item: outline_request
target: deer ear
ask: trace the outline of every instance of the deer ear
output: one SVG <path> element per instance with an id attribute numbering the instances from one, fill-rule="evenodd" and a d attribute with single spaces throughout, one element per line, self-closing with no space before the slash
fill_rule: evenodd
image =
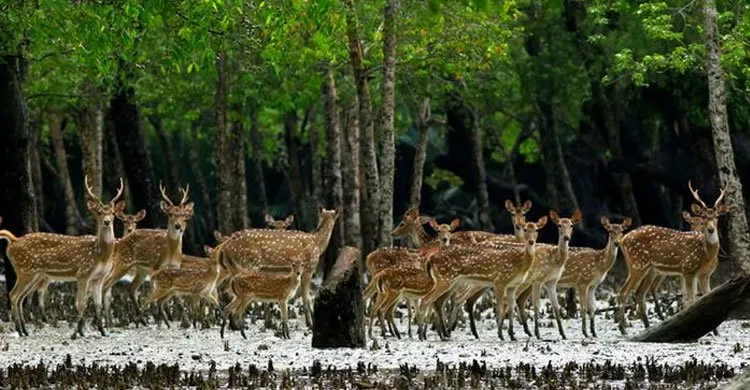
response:
<path id="1" fill-rule="evenodd" d="M 600 218 L 600 222 L 602 226 L 606 229 L 610 229 L 609 228 L 611 225 L 609 218 L 607 216 L 603 216 Z"/>
<path id="2" fill-rule="evenodd" d="M 541 229 L 546 225 L 548 220 L 547 216 L 542 216 L 538 221 L 536 225 L 537 225 L 537 229 Z"/>
<path id="3" fill-rule="evenodd" d="M 515 211 L 514 208 L 513 202 L 509 199 L 506 199 L 505 204 L 506 209 L 511 212 L 511 213 Z"/>
<path id="4" fill-rule="evenodd" d="M 428 216 L 420 216 L 419 219 L 419 223 L 423 225 L 424 224 L 428 224 L 434 218 L 432 218 Z"/>
<path id="5" fill-rule="evenodd" d="M 322 213 L 322 212 L 324 209 L 322 203 L 321 204 L 318 200 L 316 203 L 317 211 L 318 214 Z"/>
<path id="6" fill-rule="evenodd" d="M 699 215 L 699 216 L 704 214 L 704 210 L 703 207 L 695 203 L 691 204 L 691 212 L 695 215 Z"/>
<path id="7" fill-rule="evenodd" d="M 452 230 L 453 230 L 457 229 L 460 225 L 460 219 L 458 218 L 454 218 L 456 219 L 452 220 L 450 225 Z"/>
<path id="8" fill-rule="evenodd" d="M 571 218 L 571 221 L 575 224 L 577 224 L 581 222 L 582 218 L 582 213 L 580 209 L 577 209 L 573 214 Z"/>
<path id="9" fill-rule="evenodd" d="M 404 215 L 407 216 L 413 217 L 419 215 L 419 211 L 417 207 L 412 207 L 406 211 Z"/>
<path id="10" fill-rule="evenodd" d="M 289 214 L 284 220 L 286 225 L 289 226 L 294 222 L 294 216 L 293 214 Z"/>
<path id="11" fill-rule="evenodd" d="M 558 213 L 554 210 L 550 210 L 549 215 L 553 223 L 557 224 L 559 221 L 559 217 Z"/>
<path id="12" fill-rule="evenodd" d="M 98 211 L 99 207 L 99 203 L 93 200 L 88 200 L 87 203 L 87 207 L 89 211 L 94 212 Z"/>
<path id="13" fill-rule="evenodd" d="M 215 230 L 213 234 L 217 242 L 221 243 L 222 242 L 226 239 L 225 238 L 222 234 L 222 233 L 217 230 Z"/>
<path id="14" fill-rule="evenodd" d="M 194 213 L 194 204 L 193 202 L 189 202 L 182 207 L 184 207 L 184 211 L 186 214 L 187 215 L 192 216 Z"/>
<path id="15" fill-rule="evenodd" d="M 270 224 L 274 222 L 274 218 L 270 215 L 269 214 L 265 214 L 264 216 L 264 220 L 266 224 Z"/>
<path id="16" fill-rule="evenodd" d="M 687 211 L 682 211 L 682 216 L 685 221 L 689 223 L 692 221 L 693 217 L 691 213 Z"/>
<path id="17" fill-rule="evenodd" d="M 432 217 L 429 221 L 429 225 L 434 229 L 437 230 L 439 226 L 439 225 L 435 219 L 433 218 Z"/>
<path id="18" fill-rule="evenodd" d="M 630 217 L 626 217 L 622 223 L 622 226 L 625 228 L 630 227 L 632 223 L 632 219 Z"/>
<path id="19" fill-rule="evenodd" d="M 208 257 L 211 257 L 213 250 L 209 245 L 204 245 L 203 250 L 204 248 L 204 251 Z"/>
<path id="20" fill-rule="evenodd" d="M 144 219 L 146 215 L 146 211 L 145 209 L 141 209 L 136 215 L 135 217 L 136 221 L 140 221 Z"/>
<path id="21" fill-rule="evenodd" d="M 121 202 L 117 202 L 114 207 L 115 213 L 120 212 L 124 212 L 125 208 L 126 205 L 124 201 L 119 201 Z"/>
<path id="22" fill-rule="evenodd" d="M 160 203 L 160 207 L 163 212 L 165 213 L 169 213 L 170 209 L 170 207 L 166 202 L 162 200 Z"/>
<path id="23" fill-rule="evenodd" d="M 528 212 L 532 207 L 532 203 L 530 200 L 526 200 L 523 205 L 522 208 L 522 210 L 524 214 Z"/>

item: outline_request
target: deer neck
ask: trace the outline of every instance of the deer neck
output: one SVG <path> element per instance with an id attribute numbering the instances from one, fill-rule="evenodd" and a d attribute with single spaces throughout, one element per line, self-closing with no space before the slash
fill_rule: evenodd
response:
<path id="1" fill-rule="evenodd" d="M 566 261 L 569 255 L 569 240 L 565 240 L 563 236 L 559 236 L 556 253 L 558 261 L 562 264 Z"/>
<path id="2" fill-rule="evenodd" d="M 178 268 L 181 264 L 182 258 L 182 246 L 183 236 L 181 233 L 177 238 L 173 238 L 171 234 L 167 234 L 167 241 L 165 257 L 162 262 L 162 267 L 174 267 Z"/>
<path id="3" fill-rule="evenodd" d="M 99 228 L 99 233 L 96 240 L 96 253 L 99 254 L 101 259 L 107 259 L 111 256 L 114 251 L 115 247 L 117 241 L 114 234 L 114 231 L 111 226 L 108 228 Z"/>
<path id="4" fill-rule="evenodd" d="M 318 226 L 312 233 L 313 234 L 315 243 L 320 252 L 322 253 L 328 245 L 335 223 L 335 219 L 333 218 L 327 217 L 322 220 Z"/>
<path id="5" fill-rule="evenodd" d="M 528 242 L 525 246 L 524 256 L 524 260 L 529 263 L 533 268 L 536 260 L 536 243 L 532 245 L 529 245 Z"/>
<path id="6" fill-rule="evenodd" d="M 614 264 L 618 255 L 619 247 L 615 245 L 611 237 L 608 240 L 607 245 L 602 250 L 602 257 L 603 260 L 600 268 L 607 269 L 611 268 Z"/>
<path id="7" fill-rule="evenodd" d="M 411 230 L 409 236 L 411 239 L 413 244 L 417 247 L 421 247 L 435 240 L 435 238 L 429 236 L 424 229 L 421 224 L 416 224 Z"/>

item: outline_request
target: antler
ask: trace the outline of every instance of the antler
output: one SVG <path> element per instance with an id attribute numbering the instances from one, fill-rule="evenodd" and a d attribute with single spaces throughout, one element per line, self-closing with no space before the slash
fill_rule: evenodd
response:
<path id="1" fill-rule="evenodd" d="M 725 195 L 725 188 L 720 188 L 720 194 L 713 207 L 716 208 L 720 203 L 723 199 Z"/>
<path id="2" fill-rule="evenodd" d="M 94 194 L 92 189 L 88 182 L 88 175 L 85 175 L 84 182 L 85 180 L 85 187 L 89 196 L 90 197 L 94 200 L 95 200 L 101 204 L 103 204 L 103 203 L 99 197 Z"/>
<path id="3" fill-rule="evenodd" d="M 705 203 L 699 196 L 697 190 L 693 189 L 691 182 L 689 179 L 688 183 L 689 189 L 694 198 L 700 205 L 706 209 L 710 208 L 705 204 Z"/>
<path id="4" fill-rule="evenodd" d="M 161 181 L 160 182 L 159 184 L 161 195 L 164 201 L 166 201 L 170 206 L 174 206 L 173 202 L 172 202 L 166 194 L 165 192 L 166 190 Z"/>
<path id="5" fill-rule="evenodd" d="M 180 189 L 183 194 L 183 196 L 180 202 L 180 205 L 184 205 L 188 198 L 189 188 L 189 184 L 187 184 L 185 189 Z"/>
<path id="6" fill-rule="evenodd" d="M 110 200 L 110 205 L 114 206 L 117 200 L 122 196 L 124 189 L 124 182 L 122 177 L 120 177 L 120 185 L 117 193 L 111 201 Z"/>

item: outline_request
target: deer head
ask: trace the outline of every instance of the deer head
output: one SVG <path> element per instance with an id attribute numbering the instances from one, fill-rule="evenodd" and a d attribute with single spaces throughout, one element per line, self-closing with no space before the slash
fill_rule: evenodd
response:
<path id="1" fill-rule="evenodd" d="M 624 231 L 631 226 L 633 220 L 629 217 L 626 217 L 621 224 L 611 223 L 608 217 L 602 215 L 600 222 L 607 232 L 608 232 L 609 240 L 615 247 L 619 248 Z"/>
<path id="2" fill-rule="evenodd" d="M 566 242 L 570 241 L 572 234 L 574 225 L 580 223 L 582 215 L 580 210 L 576 210 L 570 218 L 560 218 L 557 212 L 552 209 L 549 214 L 551 221 L 557 225 L 559 230 L 559 235 L 560 239 Z"/>
<path id="3" fill-rule="evenodd" d="M 224 236 L 222 233 L 217 230 L 215 230 L 213 234 L 217 242 L 218 243 L 222 243 L 228 239 L 229 238 L 228 236 Z"/>
<path id="4" fill-rule="evenodd" d="M 691 231 L 703 231 L 705 227 L 705 221 L 703 217 L 697 216 L 693 216 L 689 211 L 683 211 L 682 214 L 683 219 L 689 224 Z"/>
<path id="5" fill-rule="evenodd" d="M 693 197 L 699 204 L 692 203 L 691 208 L 692 213 L 703 218 L 703 224 L 702 229 L 709 243 L 715 244 L 719 242 L 717 224 L 719 216 L 730 211 L 729 207 L 722 202 L 725 195 L 725 189 L 721 187 L 719 196 L 712 207 L 708 207 L 704 201 L 700 197 L 697 191 L 693 188 L 690 179 L 687 184 Z"/>
<path id="6" fill-rule="evenodd" d="M 515 237 L 523 238 L 524 231 L 524 227 L 526 222 L 525 214 L 530 210 L 532 206 L 532 202 L 529 200 L 525 201 L 522 205 L 516 207 L 511 200 L 507 199 L 505 202 L 505 207 L 510 213 L 512 217 L 514 231 Z"/>
<path id="7" fill-rule="evenodd" d="M 399 224 L 394 229 L 391 233 L 391 237 L 399 237 L 411 234 L 413 234 L 414 228 L 418 228 L 422 225 L 430 222 L 431 218 L 426 216 L 420 216 L 417 206 L 406 211 Z"/>
<path id="8" fill-rule="evenodd" d="M 187 185 L 185 189 L 179 188 L 183 195 L 181 201 L 176 205 L 172 202 L 166 194 L 164 185 L 160 182 L 159 186 L 161 194 L 163 200 L 160 202 L 161 210 L 167 215 L 168 219 L 167 231 L 170 238 L 177 240 L 182 237 L 188 220 L 193 216 L 194 210 L 194 202 L 187 203 L 189 190 L 189 185 Z"/>
<path id="9" fill-rule="evenodd" d="M 284 220 L 275 220 L 270 214 L 265 214 L 265 221 L 268 226 L 273 229 L 284 230 L 288 228 L 294 221 L 294 215 L 292 214 L 288 215 Z"/>
<path id="10" fill-rule="evenodd" d="M 124 235 L 127 235 L 133 232 L 137 228 L 137 223 L 145 218 L 146 212 L 143 208 L 139 212 L 134 215 L 126 214 L 122 211 L 119 211 L 115 214 L 118 219 L 122 221 L 124 228 Z M 121 210 L 125 209 L 125 201 L 120 201 L 117 206 L 121 206 Z"/>
<path id="11" fill-rule="evenodd" d="M 88 210 L 95 216 L 97 224 L 97 234 L 106 237 L 114 242 L 114 233 L 113 229 L 115 214 L 124 210 L 125 202 L 116 203 L 121 196 L 124 190 L 124 183 L 122 178 L 120 178 L 120 186 L 116 195 L 108 203 L 104 203 L 99 197 L 95 195 L 88 182 L 88 176 L 86 175 L 84 180 L 88 198 L 87 203 Z"/>
<path id="12" fill-rule="evenodd" d="M 430 225 L 437 233 L 436 239 L 439 244 L 444 247 L 449 245 L 452 232 L 460 226 L 460 221 L 457 217 L 449 224 L 438 224 L 436 220 L 433 218 L 428 221 Z"/>
<path id="13" fill-rule="evenodd" d="M 548 220 L 547 216 L 542 216 L 536 223 L 532 222 L 525 222 L 523 229 L 524 231 L 524 238 L 529 246 L 533 246 L 536 242 L 538 235 L 538 230 L 542 229 L 546 225 Z"/>

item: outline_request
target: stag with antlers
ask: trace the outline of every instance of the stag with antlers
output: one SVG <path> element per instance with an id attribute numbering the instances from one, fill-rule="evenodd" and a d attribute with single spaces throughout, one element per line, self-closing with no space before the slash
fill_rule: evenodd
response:
<path id="1" fill-rule="evenodd" d="M 17 332 L 22 336 L 28 336 L 23 315 L 22 302 L 35 288 L 46 281 L 73 281 L 77 282 L 76 305 L 78 316 L 77 325 L 72 337 L 83 336 L 83 317 L 89 297 L 93 296 L 95 308 L 95 324 L 102 335 L 106 335 L 101 321 L 103 285 L 108 274 L 112 268 L 116 242 L 113 228 L 115 215 L 123 205 L 115 202 L 123 195 L 124 183 L 120 178 L 120 187 L 112 200 L 106 204 L 96 195 L 88 183 L 88 175 L 84 180 L 88 197 L 87 208 L 96 217 L 96 235 L 72 236 L 48 233 L 31 233 L 18 238 L 6 230 L 0 231 L 0 238 L 10 241 L 6 253 L 17 274 L 16 283 L 10 293 L 11 307 Z"/>
<path id="2" fill-rule="evenodd" d="M 698 282 L 703 274 L 705 282 L 710 279 L 710 274 L 715 267 L 719 249 L 719 240 L 717 224 L 719 216 L 729 211 L 729 207 L 722 202 L 726 190 L 721 189 L 720 194 L 712 207 L 708 207 L 701 199 L 689 180 L 688 185 L 694 198 L 698 203 L 691 206 L 693 213 L 704 218 L 704 224 L 701 231 L 682 231 L 651 225 L 642 226 L 626 234 L 622 240 L 623 253 L 628 267 L 628 277 L 618 291 L 618 302 L 620 307 L 618 315 L 620 332 L 626 335 L 624 309 L 624 305 L 630 293 L 637 289 L 645 277 L 652 272 L 658 275 L 678 275 L 682 277 L 683 303 L 686 305 L 695 299 Z M 645 326 L 650 327 L 645 308 L 645 295 L 648 289 L 643 288 L 636 292 L 636 301 L 639 315 Z"/>

